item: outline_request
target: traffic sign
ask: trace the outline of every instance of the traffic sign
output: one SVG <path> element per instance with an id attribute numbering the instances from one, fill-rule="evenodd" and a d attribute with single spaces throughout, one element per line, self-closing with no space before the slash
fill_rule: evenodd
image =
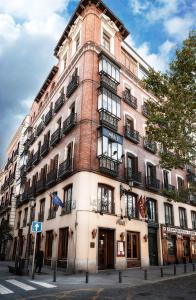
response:
<path id="1" fill-rule="evenodd" d="M 42 222 L 38 222 L 34 221 L 32 222 L 31 231 L 34 233 L 42 232 Z"/>

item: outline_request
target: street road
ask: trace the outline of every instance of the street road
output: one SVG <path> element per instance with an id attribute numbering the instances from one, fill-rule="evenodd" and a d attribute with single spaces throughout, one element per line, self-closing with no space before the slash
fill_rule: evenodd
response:
<path id="1" fill-rule="evenodd" d="M 65 286 L 61 283 L 55 283 L 55 284 L 42 281 L 41 277 L 33 281 L 19 277 L 13 277 L 3 278 L 1 273 L 0 288 L 0 300 L 51 300 L 63 299 L 92 300 L 107 300 L 111 299 L 120 300 L 190 300 L 196 300 L 196 275 L 167 280 L 162 282 L 135 287 L 130 288 L 119 284 L 112 286 L 103 286 L 105 287 L 97 286 L 96 287 L 85 285 L 73 285 Z"/>

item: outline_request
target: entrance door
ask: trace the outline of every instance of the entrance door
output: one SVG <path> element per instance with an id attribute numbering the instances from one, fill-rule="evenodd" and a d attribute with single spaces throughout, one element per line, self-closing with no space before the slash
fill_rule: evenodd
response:
<path id="1" fill-rule="evenodd" d="M 98 250 L 98 269 L 110 269 L 114 268 L 114 230 L 104 229 L 99 229 L 99 233 Z"/>
<path id="2" fill-rule="evenodd" d="M 141 266 L 140 253 L 140 236 L 138 232 L 127 232 L 127 267 L 129 268 L 133 267 L 137 267 Z"/>
<path id="3" fill-rule="evenodd" d="M 158 258 L 157 241 L 157 229 L 155 228 L 150 228 L 152 227 L 148 228 L 148 235 L 149 251 L 149 255 L 150 265 L 155 266 L 153 265 L 158 265 Z"/>
<path id="4" fill-rule="evenodd" d="M 184 249 L 184 262 L 187 263 L 185 262 L 190 262 L 190 239 L 188 237 L 184 237 L 183 243 Z"/>

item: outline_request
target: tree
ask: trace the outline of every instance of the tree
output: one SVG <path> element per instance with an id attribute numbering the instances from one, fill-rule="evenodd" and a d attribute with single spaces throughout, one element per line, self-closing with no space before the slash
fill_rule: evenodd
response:
<path id="1" fill-rule="evenodd" d="M 150 140 L 153 140 L 160 144 L 162 150 L 160 152 L 160 163 L 161 167 L 169 169 L 182 167 L 186 164 L 192 164 L 196 158 L 196 31 L 192 31 L 187 39 L 183 43 L 182 48 L 176 51 L 176 56 L 170 64 L 167 73 L 156 72 L 151 69 L 147 78 L 143 82 L 144 87 L 154 95 L 158 101 L 153 101 L 153 96 L 149 101 L 147 105 L 149 116 L 147 123 L 147 133 Z"/>
<path id="2" fill-rule="evenodd" d="M 12 234 L 11 233 L 12 229 L 8 222 L 8 221 L 3 219 L 1 222 L 0 229 L 0 257 L 3 258 L 4 258 L 6 249 L 6 245 L 8 240 L 12 240 L 13 238 Z"/>

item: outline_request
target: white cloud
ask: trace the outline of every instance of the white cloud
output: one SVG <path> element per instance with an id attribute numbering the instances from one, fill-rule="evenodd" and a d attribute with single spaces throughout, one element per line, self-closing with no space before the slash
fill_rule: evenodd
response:
<path id="1" fill-rule="evenodd" d="M 149 7 L 150 3 L 146 1 L 142 1 L 142 2 L 139 0 L 130 0 L 129 3 L 131 10 L 132 8 L 132 13 L 135 14 L 140 14 L 142 13 Z"/>
<path id="2" fill-rule="evenodd" d="M 6 14 L 0 14 L 0 46 L 1 44 L 0 51 L 0 55 L 8 47 L 12 46 L 13 44 L 17 39 L 20 33 L 20 25 L 15 24 L 15 23 L 14 19 L 10 16 Z"/>
<path id="3" fill-rule="evenodd" d="M 173 37 L 175 40 L 180 41 L 186 38 L 187 37 L 190 30 L 194 24 L 194 20 L 191 15 L 186 15 L 184 18 L 180 17 L 174 17 L 164 22 L 164 25 L 165 29 L 169 35 Z"/>
<path id="4" fill-rule="evenodd" d="M 149 11 L 146 15 L 149 21 L 153 22 L 155 21 L 162 20 L 166 19 L 175 14 L 179 11 L 180 4 L 180 1 L 178 0 L 157 0 L 158 6 L 152 5 L 150 10 Z M 182 3 L 183 0 L 181 2 Z"/>

